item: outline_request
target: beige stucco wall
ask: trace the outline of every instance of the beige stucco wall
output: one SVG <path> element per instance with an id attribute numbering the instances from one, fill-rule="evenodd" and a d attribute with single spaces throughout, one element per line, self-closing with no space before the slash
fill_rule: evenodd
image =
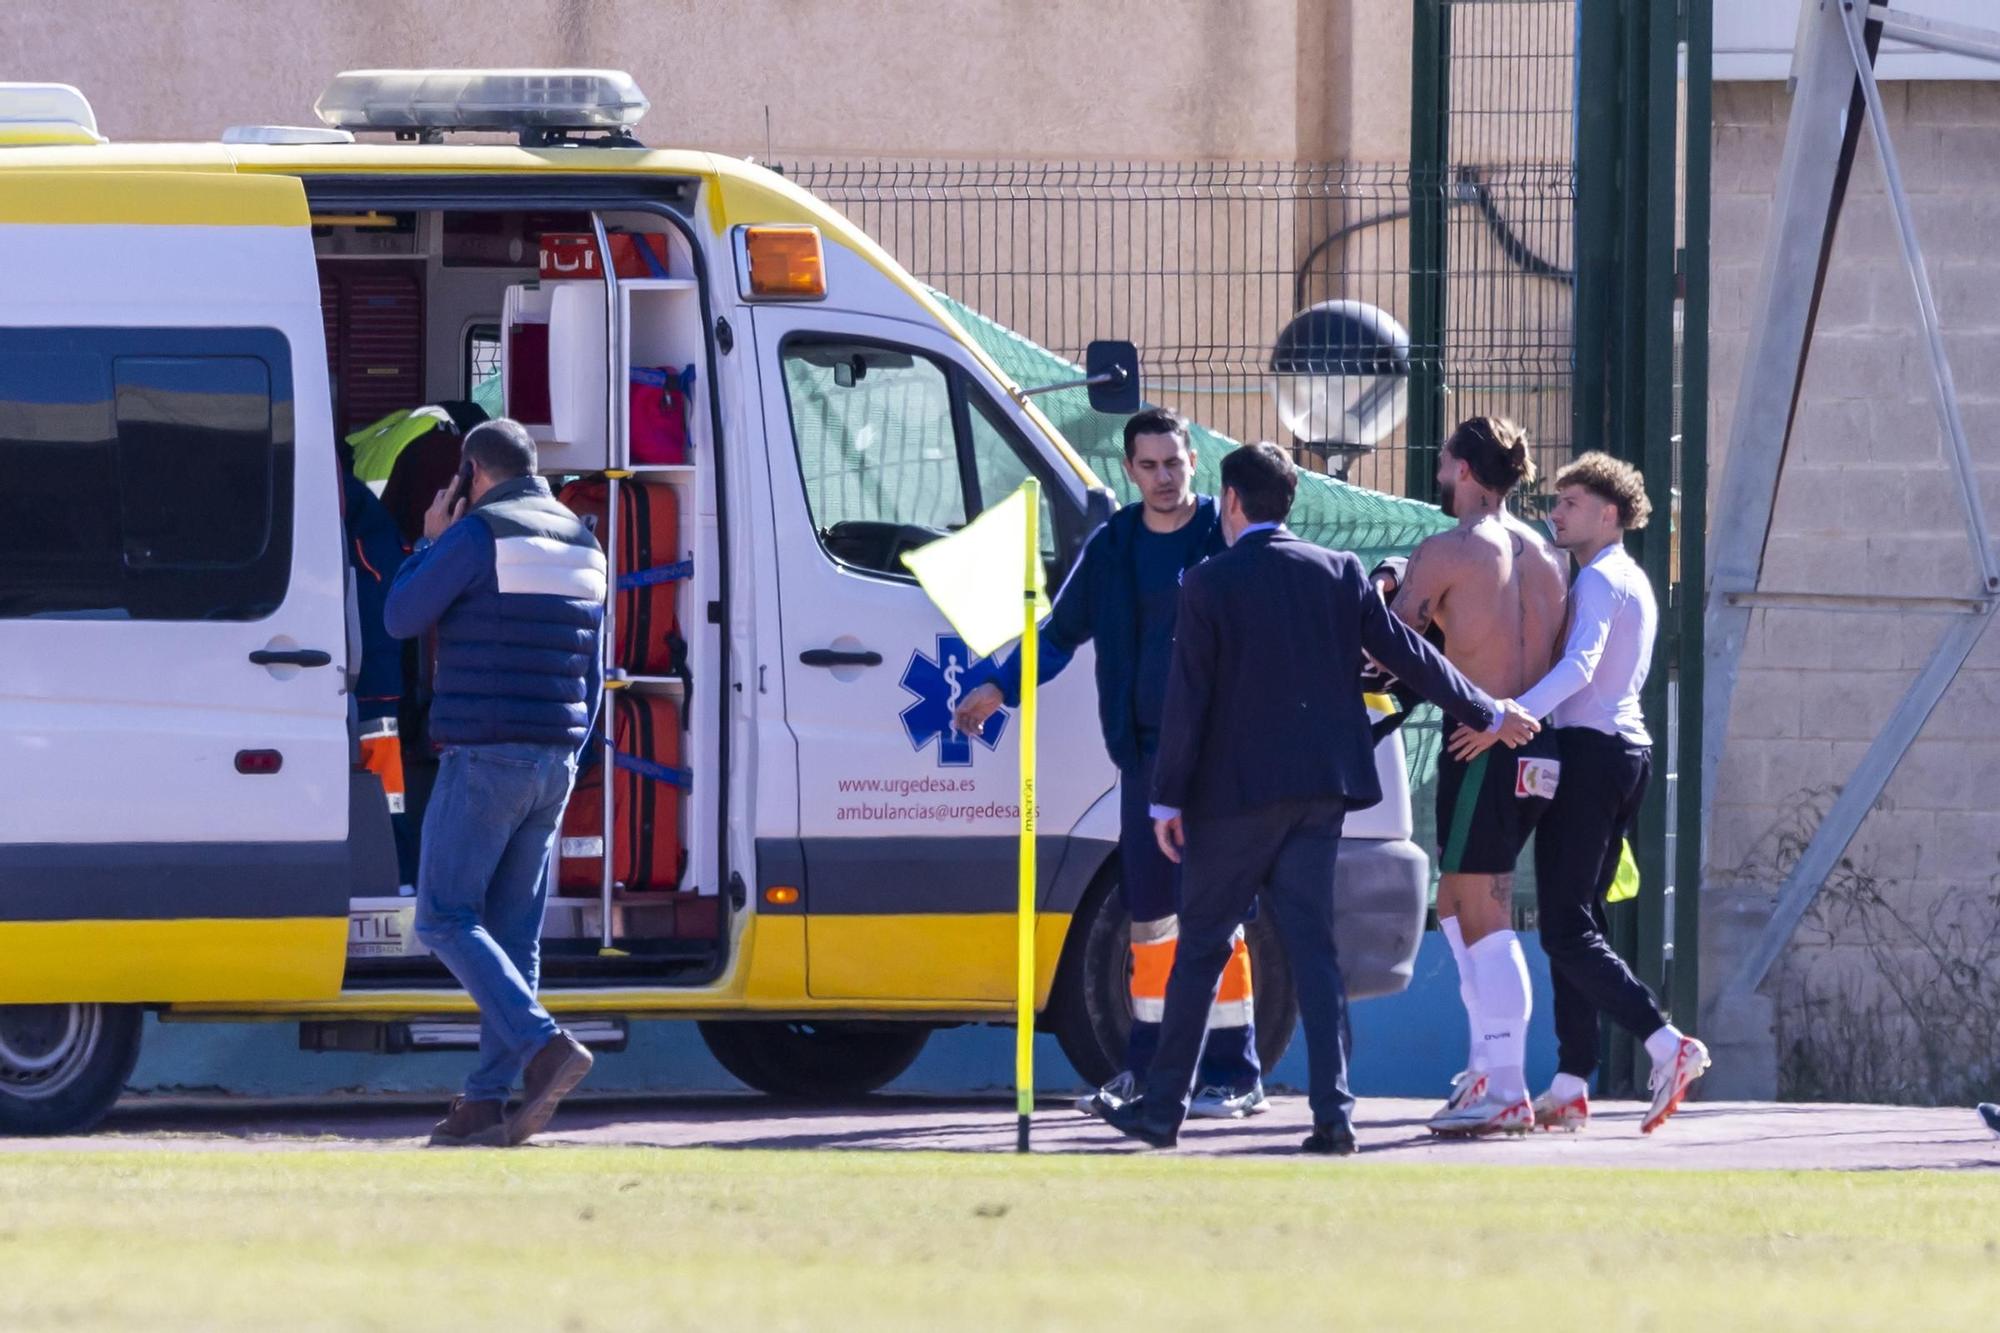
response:
<path id="1" fill-rule="evenodd" d="M 1956 1100 L 1994 1092 L 2000 1058 L 2000 635 L 1986 637 L 1867 819 L 1766 988 L 1774 1008 L 1778 1088 L 1788 1094 Z M 1923 347 L 1876 158 L 1865 136 L 1837 243 L 1776 508 L 1761 585 L 1766 590 L 1968 595 L 1976 589 L 1956 488 L 1944 465 Z M 1710 991 L 1724 982 L 1768 913 L 1772 894 L 1830 800 L 1939 638 L 1941 617 L 1762 610 L 1753 617 L 1712 805 L 1704 922 L 1703 981 Z M 2000 83 L 1893 83 L 1885 85 L 1894 135 L 1937 299 L 1985 503 L 2000 515 L 2000 104 Z M 1767 236 L 1789 102 L 1778 84 L 1718 86 L 1715 133 L 1712 477 L 1719 478 Z"/>
<path id="2" fill-rule="evenodd" d="M 79 0 L 24 0 L 0 8 L 0 77 L 68 81 L 86 90 L 108 135 L 122 139 L 212 139 L 227 123 L 313 123 L 312 101 L 334 71 L 367 66 L 612 66 L 633 71 L 654 102 L 642 136 L 654 143 L 778 155 L 1285 160 L 1403 156 L 1407 139 L 1409 33 L 1406 7 L 1370 0 L 654 0 Z"/>

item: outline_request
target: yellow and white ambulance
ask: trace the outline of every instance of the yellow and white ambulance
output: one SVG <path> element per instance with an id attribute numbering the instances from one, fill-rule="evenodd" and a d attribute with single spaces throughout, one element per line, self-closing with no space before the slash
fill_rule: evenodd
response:
<path id="1" fill-rule="evenodd" d="M 1055 580 L 1114 501 L 1049 421 L 936 298 L 840 214 L 775 173 L 725 156 L 639 147 L 632 130 L 646 102 L 629 77 L 612 71 L 373 71 L 341 75 L 320 101 L 322 127 L 243 127 L 202 145 L 105 143 L 82 96 L 59 85 L 0 85 L 0 1132 L 54 1132 L 89 1125 L 112 1104 L 134 1066 L 142 1021 L 292 1021 L 308 1049 L 400 1051 L 476 1044 L 473 1006 L 415 940 L 381 776 L 360 764 L 349 688 L 356 659 L 337 441 L 389 412 L 491 394 L 538 434 L 544 473 L 642 489 L 680 514 L 671 567 L 683 660 L 667 672 L 611 668 L 609 692 L 671 702 L 682 729 L 673 766 L 674 873 L 642 883 L 618 876 L 596 830 L 565 828 L 562 855 L 604 864 L 583 889 L 564 874 L 546 914 L 543 987 L 548 1006 L 593 1043 L 615 1045 L 639 1018 L 695 1019 L 723 1064 L 755 1088 L 792 1096 L 856 1094 L 894 1079 L 936 1027 L 1011 1018 L 1015 757 L 1004 714 L 977 737 L 953 731 L 949 712 L 969 655 L 897 559 L 1037 477 Z M 1117 774 L 1102 749 L 1087 653 L 1043 693 L 1038 1009 L 1086 1077 L 1109 1076 L 1127 1025 L 1125 920 L 1116 893 Z M 1383 743 L 1384 805 L 1350 820 L 1342 883 L 1344 964 L 1359 995 L 1402 988 L 1418 944 L 1428 869 L 1411 836 L 1401 750 Z M 675 369 L 685 406 L 682 462 L 635 462 L 633 370 Z M 1295 1013 L 1281 953 L 1262 926 L 1252 940 L 1267 1059 L 1290 1038 Z M 425 757 L 406 743 L 414 810 Z M 641 587 L 654 568 L 613 570 Z"/>

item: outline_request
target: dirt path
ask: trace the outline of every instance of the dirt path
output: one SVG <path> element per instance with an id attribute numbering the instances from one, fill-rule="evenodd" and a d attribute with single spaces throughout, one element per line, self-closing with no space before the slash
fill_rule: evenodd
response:
<path id="1" fill-rule="evenodd" d="M 1601 1103 L 1589 1129 L 1578 1135 L 1537 1134 L 1522 1140 L 1440 1143 L 1422 1128 L 1431 1103 L 1365 1098 L 1358 1113 L 1363 1162 L 1608 1166 L 1662 1168 L 1860 1169 L 1967 1168 L 2000 1166 L 2000 1144 L 1968 1109 L 1752 1103 L 1694 1103 L 1651 1138 L 1639 1135 L 1640 1103 Z M 575 1099 L 539 1142 L 548 1145 L 1009 1152 L 1014 1142 L 1013 1115 L 1003 1101 L 881 1097 L 838 1108 L 797 1108 L 754 1098 Z M 263 1151 L 328 1149 L 407 1150 L 420 1146 L 438 1109 L 433 1103 L 387 1098 L 315 1102 L 251 1102 L 223 1099 L 129 1098 L 95 1135 L 72 1138 L 0 1141 L 0 1153 L 81 1150 Z M 1310 1119 L 1303 1097 L 1275 1097 L 1271 1112 L 1243 1122 L 1191 1122 L 1178 1151 L 1202 1155 L 1282 1154 L 1292 1151 Z M 1035 1119 L 1035 1149 L 1043 1152 L 1142 1151 L 1062 1103 L 1045 1103 Z"/>

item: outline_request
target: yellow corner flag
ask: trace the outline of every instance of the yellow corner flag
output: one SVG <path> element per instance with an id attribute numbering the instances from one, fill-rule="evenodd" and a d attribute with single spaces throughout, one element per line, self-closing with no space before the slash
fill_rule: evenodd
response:
<path id="1" fill-rule="evenodd" d="M 1040 487 L 1031 477 L 1011 497 L 983 513 L 959 532 L 903 555 L 903 561 L 974 653 L 987 657 L 1018 635 L 1021 640 L 1019 843 L 1018 850 L 1016 1017 L 1017 1151 L 1028 1151 L 1034 1095 L 1033 1058 L 1035 981 L 1034 940 L 1036 914 L 1036 750 L 1039 661 L 1038 624 L 1048 605 L 1039 546 Z"/>
<path id="2" fill-rule="evenodd" d="M 1024 633 L 1022 565 L 1024 549 L 1033 569 L 1033 592 L 1037 601 L 1029 620 L 1031 624 L 1048 611 L 1044 577 L 1038 557 L 1039 484 L 1032 478 L 1005 500 L 991 507 L 958 532 L 903 555 L 903 561 L 975 655 L 988 656 Z"/>

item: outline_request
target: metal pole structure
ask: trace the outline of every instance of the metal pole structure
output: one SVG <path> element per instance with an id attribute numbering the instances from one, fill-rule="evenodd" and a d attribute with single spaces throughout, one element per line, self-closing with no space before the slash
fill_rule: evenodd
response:
<path id="1" fill-rule="evenodd" d="M 1577 101 L 1575 111 L 1577 172 L 1574 246 L 1577 272 L 1572 407 L 1572 439 L 1577 452 L 1604 447 L 1608 416 L 1607 365 L 1616 264 L 1614 227 L 1618 212 L 1618 97 L 1620 8 L 1617 4 L 1579 4 Z"/>
<path id="2" fill-rule="evenodd" d="M 1879 89 L 1863 32 L 1864 20 L 1853 0 L 1843 0 L 1843 32 L 1864 97 L 1887 193 L 1893 209 L 1905 267 L 1913 285 L 1927 350 L 1934 402 L 1959 486 L 1964 518 L 1978 568 L 1981 588 L 1988 594 L 2000 592 L 2000 576 L 1983 511 L 1978 482 L 1957 401 L 1957 395 L 1943 339 L 1941 325 Z"/>
<path id="3" fill-rule="evenodd" d="M 1445 337 L 1451 22 L 1448 0 L 1415 0 L 1413 27 L 1411 144 L 1409 169 L 1410 215 L 1409 323 L 1411 346 L 1405 461 L 1404 494 L 1435 502 L 1437 454 L 1445 432 L 1443 352 Z"/>
<path id="4" fill-rule="evenodd" d="M 1795 57 L 1792 107 L 1775 189 L 1774 213 L 1762 269 L 1764 282 L 1748 338 L 1712 524 L 1710 583 L 1704 630 L 1703 755 L 1701 790 L 1712 795 L 1751 611 L 1730 596 L 1756 590 L 1818 288 L 1822 255 L 1837 215 L 1835 184 L 1841 158 L 1845 108 L 1856 81 L 1853 60 L 1846 48 L 1838 10 L 1807 8 Z"/>
<path id="5" fill-rule="evenodd" d="M 1698 1020 L 1700 906 L 1706 835 L 1702 756 L 1707 742 L 1703 729 L 1703 639 L 1707 485 L 1713 26 L 1712 0 L 1688 0 L 1686 52 L 1684 207 L 1681 422 L 1677 546 L 1680 565 L 1671 615 L 1679 631 L 1676 649 L 1677 746 L 1676 831 L 1673 918 L 1674 949 L 1666 1004 L 1680 1026 L 1692 1032 Z"/>
<path id="6" fill-rule="evenodd" d="M 607 371 L 606 512 L 603 537 L 607 572 L 606 603 L 602 624 L 600 649 L 605 687 L 599 714 L 605 735 L 602 754 L 603 864 L 600 886 L 600 954 L 614 953 L 616 756 L 616 697 L 611 687 L 617 665 L 616 644 L 617 581 L 622 571 L 618 567 L 618 524 L 624 463 L 623 441 L 616 432 L 622 385 Z M 602 215 L 592 213 L 592 228 L 605 283 L 606 365 L 622 365 L 617 284 Z"/>
<path id="7" fill-rule="evenodd" d="M 1660 995 L 1666 991 L 1668 858 L 1666 853 L 1668 818 L 1669 690 L 1676 638 L 1672 612 L 1672 522 L 1674 479 L 1674 309 L 1676 288 L 1678 65 L 1679 39 L 1677 5 L 1653 3 L 1633 14 L 1634 70 L 1644 83 L 1635 87 L 1630 109 L 1642 150 L 1627 162 L 1627 178 L 1644 178 L 1643 188 L 1630 190 L 1627 204 L 1638 212 L 1631 231 L 1640 247 L 1636 269 L 1628 265 L 1633 320 L 1640 334 L 1634 349 L 1641 359 L 1628 398 L 1639 410 L 1627 423 L 1631 454 L 1645 476 L 1654 519 L 1636 535 L 1636 554 L 1654 592 L 1663 618 L 1642 698 L 1642 708 L 1655 735 L 1654 776 L 1643 803 L 1633 848 L 1642 879 L 1638 903 L 1637 974 Z"/>
<path id="8" fill-rule="evenodd" d="M 1771 921 L 1732 979 L 1720 1004 L 1751 994 L 1761 985 L 1837 862 L 1954 678 L 1994 618 L 1993 607 L 2000 602 L 2000 581 L 1934 300 L 1872 63 L 1870 36 L 1863 25 L 1875 20 L 1853 0 L 1838 0 L 1813 26 L 1812 50 L 1831 65 L 1836 52 L 1858 85 L 1875 144 L 1925 339 L 1935 405 L 1959 488 L 1975 575 L 1984 595 L 1972 610 L 1946 630 L 1934 654 L 1910 686 L 1825 815 L 1778 892 Z M 1849 614 L 1876 609 L 1870 604 L 1840 605 Z M 1793 132 L 1797 131 L 1801 105 L 1795 99 Z M 1748 615 L 1736 597 L 1724 599 Z M 1740 424 L 1748 407 L 1739 407 Z"/>

